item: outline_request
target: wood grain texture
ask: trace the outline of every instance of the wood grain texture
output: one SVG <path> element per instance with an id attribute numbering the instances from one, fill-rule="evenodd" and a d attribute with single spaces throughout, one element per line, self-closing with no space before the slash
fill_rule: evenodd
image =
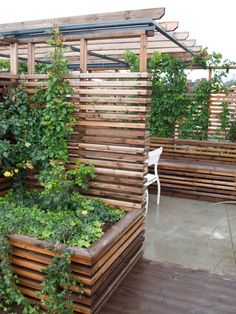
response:
<path id="1" fill-rule="evenodd" d="M 224 314 L 234 314 L 236 307 L 235 291 L 236 291 L 236 276 L 226 276 L 210 273 L 206 271 L 189 269 L 175 264 L 161 263 L 145 260 L 141 260 L 132 271 L 118 289 L 103 310 L 101 314 L 147 314 L 181 314 L 185 313 Z"/>
<path id="2" fill-rule="evenodd" d="M 89 23 L 102 22 L 106 22 L 118 20 L 140 19 L 145 18 L 155 19 L 160 19 L 165 13 L 165 8 L 155 8 L 136 10 L 131 10 L 114 12 L 104 13 L 100 13 L 85 15 L 74 16 L 40 20 L 26 21 L 11 23 L 0 24 L 0 31 L 16 30 L 20 30 L 32 28 L 45 27 L 51 27 L 53 23 L 59 25 L 72 24 Z"/>
<path id="3" fill-rule="evenodd" d="M 159 162 L 159 166 L 158 170 L 160 177 L 162 193 L 167 195 L 185 197 L 196 199 L 201 199 L 213 201 L 236 200 L 236 143 L 226 143 L 206 141 L 197 141 L 173 139 L 155 138 L 150 138 L 150 150 L 163 146 L 163 153 Z M 150 191 L 155 192 L 156 190 L 155 186 L 151 186 Z"/>

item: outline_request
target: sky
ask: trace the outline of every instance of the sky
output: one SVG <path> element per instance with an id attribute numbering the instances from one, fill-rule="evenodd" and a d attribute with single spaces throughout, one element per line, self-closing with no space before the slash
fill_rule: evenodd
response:
<path id="1" fill-rule="evenodd" d="M 0 14 L 0 23 L 59 17 L 79 15 L 95 13 L 110 12 L 125 10 L 131 10 L 148 8 L 165 7 L 167 12 L 161 21 L 179 21 L 179 26 L 178 31 L 189 31 L 190 34 L 189 39 L 197 39 L 197 45 L 201 45 L 208 48 L 210 52 L 214 51 L 222 53 L 224 58 L 236 61 L 236 42 L 235 38 L 236 24 L 235 11 L 236 13 L 236 0 L 227 0 L 223 1 L 217 0 L 127 0 L 88 0 L 84 1 L 78 0 L 42 0 L 38 1 L 28 0 L 12 0 L 4 1 L 2 0 Z"/>

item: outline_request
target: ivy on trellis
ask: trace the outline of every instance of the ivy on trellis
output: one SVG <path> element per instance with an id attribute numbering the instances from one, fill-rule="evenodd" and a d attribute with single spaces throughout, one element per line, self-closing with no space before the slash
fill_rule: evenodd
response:
<path id="1" fill-rule="evenodd" d="M 222 79 L 227 75 L 229 67 L 233 63 L 228 60 L 222 61 L 222 55 L 217 53 L 211 55 L 207 54 L 205 49 L 201 53 L 194 57 L 192 61 L 187 63 L 182 59 L 173 57 L 167 54 L 161 54 L 156 51 L 148 61 L 148 71 L 153 74 L 152 79 L 152 100 L 150 118 L 150 130 L 152 136 L 165 137 L 174 137 L 177 130 L 178 136 L 180 138 L 199 140 L 206 140 L 208 136 L 208 128 L 210 125 L 209 119 L 210 115 L 209 106 L 209 98 L 212 92 L 225 92 Z M 193 89 L 192 93 L 189 92 L 189 85 L 187 79 L 186 69 L 195 65 L 199 65 L 204 69 L 211 67 L 222 67 L 213 71 L 212 79 L 205 79 L 201 80 L 197 87 Z M 139 67 L 139 57 L 133 53 L 129 51 L 125 55 L 126 60 L 131 66 L 131 71 L 138 71 Z"/>

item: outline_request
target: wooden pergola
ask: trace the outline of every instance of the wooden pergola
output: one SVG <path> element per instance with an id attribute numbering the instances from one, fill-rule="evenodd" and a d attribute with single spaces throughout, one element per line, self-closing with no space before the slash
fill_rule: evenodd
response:
<path id="1" fill-rule="evenodd" d="M 164 8 L 149 9 L 99 14 L 33 21 L 3 24 L 0 24 L 0 58 L 5 59 L 11 58 L 11 74 L 18 74 L 18 61 L 28 61 L 28 73 L 33 75 L 35 62 L 44 63 L 50 63 L 50 59 L 47 54 L 52 48 L 46 43 L 50 35 L 44 33 L 52 28 L 52 24 L 57 24 L 61 32 L 65 38 L 66 56 L 69 62 L 69 67 L 73 71 L 87 72 L 85 71 L 129 69 L 129 65 L 124 61 L 124 54 L 127 50 L 131 51 L 140 56 L 140 72 L 145 72 L 147 67 L 147 57 L 151 55 L 154 51 L 158 51 L 162 53 L 167 53 L 184 58 L 188 60 L 196 53 L 202 50 L 202 46 L 196 46 L 196 40 L 188 39 L 189 32 L 178 32 L 177 30 L 179 23 L 174 21 L 164 22 L 160 21 L 166 12 Z"/>
<path id="2" fill-rule="evenodd" d="M 8 86 L 12 80 L 27 88 L 27 92 L 31 95 L 35 93 L 35 88 L 46 86 L 47 76 L 35 72 L 35 63 L 51 63 L 48 53 L 52 48 L 46 41 L 52 36 L 44 31 L 51 30 L 52 24 L 57 24 L 65 39 L 66 54 L 71 71 L 67 76 L 74 91 L 71 101 L 75 104 L 76 127 L 74 134 L 69 142 L 70 163 L 69 167 L 74 167 L 77 159 L 94 164 L 98 177 L 92 184 L 88 194 L 93 197 L 99 197 L 111 205 L 128 210 L 145 209 L 146 199 L 145 177 L 147 173 L 147 155 L 149 148 L 149 133 L 148 118 L 151 89 L 150 76 L 147 72 L 147 57 L 155 51 L 177 55 L 188 59 L 201 50 L 201 46 L 195 46 L 196 40 L 188 40 L 189 32 L 177 32 L 178 22 L 160 22 L 165 13 L 165 8 L 149 9 L 99 14 L 44 20 L 4 24 L 0 24 L 0 59 L 10 59 L 11 73 L 0 73 L 0 86 Z M 140 72 L 134 73 L 128 72 L 129 66 L 124 59 L 124 53 L 128 50 L 132 51 L 140 56 Z M 24 61 L 28 63 L 28 73 L 19 76 L 19 61 Z M 29 184 L 34 185 L 34 179 L 29 177 Z M 4 183 L 4 190 L 9 186 Z"/>

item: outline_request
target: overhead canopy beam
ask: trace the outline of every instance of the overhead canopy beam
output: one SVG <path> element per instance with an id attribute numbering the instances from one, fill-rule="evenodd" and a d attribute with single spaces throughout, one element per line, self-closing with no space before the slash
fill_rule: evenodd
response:
<path id="1" fill-rule="evenodd" d="M 99 39 L 95 39 L 91 42 L 94 44 L 111 43 L 115 42 L 116 44 L 119 43 L 124 43 L 139 42 L 140 38 L 136 36 L 137 37 L 129 38 L 131 37 L 127 38 L 126 37 L 122 38 L 117 38 Z M 149 37 L 148 42 L 156 42 L 167 41 L 167 39 L 161 34 L 156 32 L 153 37 Z M 175 32 L 171 34 L 173 35 L 179 40 L 186 40 L 189 36 L 189 32 Z M 166 30 L 175 28 L 173 23 L 178 23 L 176 22 L 160 22 L 160 25 Z M 66 41 L 68 45 L 78 45 L 80 41 L 74 41 L 70 42 Z M 37 49 L 39 48 L 48 47 L 47 43 L 43 43 L 38 45 Z M 19 48 L 20 49 L 27 48 L 27 44 L 21 44 Z M 13 38 L 9 38 L 5 37 L 6 40 L 15 41 L 17 40 Z M 6 50 L 5 44 L 4 46 L 0 46 L 0 50 Z M 170 31 L 173 32 L 173 31 L 174 30 Z"/>
<path id="2" fill-rule="evenodd" d="M 19 50 L 11 48 L 11 60 L 15 60 L 14 51 L 20 56 L 19 60 L 27 60 L 33 71 L 33 62 L 50 63 L 50 59 L 46 58 L 45 53 L 47 40 L 51 37 L 50 31 L 53 23 L 57 24 L 61 33 L 65 38 L 66 46 L 72 50 L 66 52 L 71 67 L 78 67 L 80 62 L 83 67 L 83 71 L 86 72 L 86 64 L 93 66 L 98 62 L 97 58 L 107 60 L 101 63 L 101 67 L 106 65 L 111 68 L 117 65 L 118 69 L 129 65 L 124 61 L 124 52 L 130 50 L 140 55 L 140 65 L 142 65 L 140 71 L 146 71 L 146 60 L 154 51 L 158 51 L 162 53 L 184 53 L 186 56 L 193 55 L 201 49 L 200 45 L 195 47 L 196 41 L 192 40 L 186 40 L 188 33 L 174 33 L 179 24 L 175 21 L 158 23 L 157 20 L 163 16 L 165 12 L 164 8 L 151 9 L 99 14 L 97 15 L 78 16 L 66 18 L 53 19 L 15 23 L 0 24 L 0 42 L 4 45 L 8 43 L 12 48 L 16 41 Z M 79 60 L 78 55 L 72 52 L 79 52 L 83 58 Z M 28 46 L 28 59 L 25 51 Z M 91 63 L 87 62 L 87 56 L 91 56 L 89 60 Z M 148 37 L 153 37 L 149 42 Z M 86 44 L 81 46 L 81 42 Z"/>
<path id="3" fill-rule="evenodd" d="M 81 32 L 79 31 L 85 32 L 101 30 L 112 29 L 118 28 L 119 29 L 129 27 L 144 26 L 153 26 L 153 20 L 145 18 L 146 19 L 139 19 L 125 20 L 108 22 L 98 23 L 84 23 L 76 24 L 62 25 L 58 27 L 61 33 L 64 34 L 75 32 Z M 30 28 L 29 29 L 17 30 L 5 31 L 1 32 L 1 36 L 13 36 L 17 38 L 27 37 L 34 36 L 43 36 L 41 35 L 49 36 L 52 26 L 48 27 Z"/>
<path id="4" fill-rule="evenodd" d="M 11 23 L 0 24 L 0 32 L 12 30 L 22 30 L 32 28 L 37 28 L 41 27 L 48 28 L 52 26 L 52 24 L 62 25 L 69 24 L 93 23 L 97 23 L 108 22 L 122 20 L 138 19 L 149 18 L 154 20 L 158 20 L 162 18 L 165 13 L 165 8 L 151 8 L 149 9 L 133 10 L 114 12 L 95 14 L 84 15 L 58 18 L 54 19 L 43 19 L 39 20 Z"/>

